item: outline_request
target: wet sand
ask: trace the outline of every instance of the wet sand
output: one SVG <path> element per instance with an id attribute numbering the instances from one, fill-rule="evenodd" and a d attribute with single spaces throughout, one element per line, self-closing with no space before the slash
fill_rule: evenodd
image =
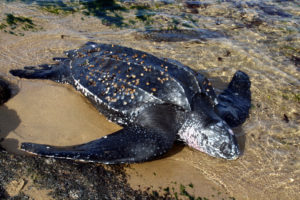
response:
<path id="1" fill-rule="evenodd" d="M 258 27 L 250 28 L 230 29 L 230 23 L 236 22 L 234 16 L 224 19 L 220 27 L 212 20 L 220 16 L 225 16 L 229 13 L 220 13 L 225 8 L 235 10 L 228 4 L 213 4 L 201 11 L 206 17 L 202 23 L 201 20 L 194 22 L 212 29 L 225 32 L 228 38 L 209 38 L 205 40 L 174 42 L 156 42 L 148 38 L 138 37 L 134 30 L 103 25 L 97 17 L 86 17 L 79 13 L 58 16 L 21 3 L 1 4 L 0 13 L 12 12 L 19 15 L 31 17 L 37 25 L 44 28 L 35 32 L 27 31 L 24 36 L 16 36 L 0 31 L 0 74 L 17 85 L 20 89 L 15 96 L 0 109 L 0 138 L 5 138 L 1 145 L 11 153 L 20 153 L 18 149 L 21 142 L 32 142 L 62 145 L 80 144 L 108 134 L 122 128 L 107 121 L 84 97 L 69 86 L 43 80 L 20 80 L 9 75 L 8 70 L 26 66 L 52 62 L 50 58 L 62 56 L 64 50 L 76 48 L 88 41 L 114 43 L 146 51 L 157 56 L 175 59 L 209 76 L 217 92 L 224 89 L 236 70 L 242 70 L 250 75 L 252 83 L 252 109 L 248 120 L 240 127 L 234 130 L 244 151 L 243 155 L 236 161 L 229 161 L 213 158 L 187 147 L 176 145 L 169 155 L 161 160 L 131 165 L 126 169 L 132 188 L 153 189 L 163 192 L 168 187 L 180 194 L 180 185 L 184 185 L 191 195 L 216 199 L 234 197 L 238 199 L 297 199 L 300 185 L 300 156 L 299 152 L 300 132 L 299 101 L 296 96 L 300 89 L 298 66 L 279 51 L 284 45 L 299 44 L 299 32 L 287 35 L 267 34 L 272 30 L 282 27 L 279 22 L 272 27 L 266 23 Z M 162 12 L 173 13 L 178 7 Z M 292 23 L 285 26 L 291 26 L 297 19 L 293 18 Z M 251 16 L 251 9 L 248 13 L 247 17 Z M 291 10 L 298 16 L 296 10 Z"/>

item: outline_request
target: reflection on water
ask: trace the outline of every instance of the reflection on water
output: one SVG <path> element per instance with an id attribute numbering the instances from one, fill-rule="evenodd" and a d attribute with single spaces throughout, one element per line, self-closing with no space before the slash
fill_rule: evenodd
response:
<path id="1" fill-rule="evenodd" d="M 300 48 L 300 14 L 298 1 L 259 0 L 249 1 L 169 1 L 82 1 L 39 1 L 13 0 L 0 2 L 0 73 L 9 76 L 8 69 L 51 62 L 51 57 L 62 57 L 63 51 L 79 47 L 87 41 L 92 41 L 118 44 L 146 51 L 160 57 L 166 57 L 177 60 L 208 76 L 218 92 L 222 91 L 236 70 L 242 70 L 250 75 L 252 83 L 252 107 L 249 119 L 235 131 L 242 143 L 245 141 L 244 155 L 236 161 L 227 161 L 213 158 L 186 147 L 164 159 L 131 167 L 154 182 L 136 183 L 145 186 L 153 185 L 158 187 L 174 180 L 180 181 L 184 177 L 190 177 L 196 191 L 201 191 L 201 183 L 215 185 L 237 199 L 296 199 L 300 185 L 300 133 L 299 129 L 300 119 L 300 77 L 299 72 Z M 109 123 L 83 98 L 72 89 L 46 81 L 23 81 L 19 93 L 0 110 L 14 110 L 19 118 L 19 122 L 7 127 L 6 139 L 64 145 L 81 143 L 112 132 L 120 128 Z M 6 14 L 12 14 L 16 17 L 27 17 L 38 27 L 34 30 L 22 30 L 23 25 L 18 23 L 13 28 L 6 23 Z M 172 173 L 172 180 L 163 177 L 164 183 L 154 178 L 149 178 L 149 169 L 161 176 L 168 176 L 164 169 L 171 167 L 175 161 L 176 167 Z M 194 179 L 186 174 L 190 173 L 203 174 L 205 181 L 200 176 Z M 12 34 L 8 31 L 23 33 L 23 35 Z M 200 192 L 196 195 L 208 194 Z"/>

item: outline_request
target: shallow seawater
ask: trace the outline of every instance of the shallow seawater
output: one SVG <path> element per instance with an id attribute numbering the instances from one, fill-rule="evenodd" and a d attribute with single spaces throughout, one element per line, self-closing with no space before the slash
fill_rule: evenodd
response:
<path id="1" fill-rule="evenodd" d="M 243 149 L 243 154 L 236 162 L 213 158 L 190 148 L 176 145 L 167 157 L 156 161 L 128 166 L 129 180 L 133 187 L 156 189 L 175 188 L 180 198 L 189 198 L 180 194 L 180 185 L 184 185 L 191 194 L 210 199 L 217 199 L 233 197 L 237 199 L 298 199 L 300 184 L 300 27 L 300 4 L 296 1 L 273 0 L 263 1 L 258 0 L 250 1 L 156 1 L 110 1 L 53 1 L 10 1 L 0 1 L 0 74 L 15 84 L 15 96 L 0 109 L 0 138 L 5 138 L 0 144 L 13 153 L 19 153 L 18 148 L 21 142 L 34 142 L 58 145 L 69 145 L 83 143 L 100 137 L 122 128 L 106 120 L 84 97 L 69 86 L 43 80 L 22 80 L 11 76 L 8 72 L 12 69 L 52 62 L 52 57 L 63 57 L 63 51 L 78 48 L 88 41 L 117 44 L 145 51 L 160 57 L 172 58 L 206 75 L 210 80 L 218 94 L 226 87 L 235 71 L 242 70 L 250 76 L 252 84 L 252 106 L 249 117 L 243 125 L 234 130 Z"/>

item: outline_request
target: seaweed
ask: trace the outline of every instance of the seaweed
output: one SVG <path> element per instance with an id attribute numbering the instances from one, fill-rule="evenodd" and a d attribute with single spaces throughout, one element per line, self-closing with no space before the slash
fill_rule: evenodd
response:
<path id="1" fill-rule="evenodd" d="M 60 7 L 56 5 L 46 5 L 48 6 L 43 6 L 41 7 L 42 9 L 43 10 L 50 13 L 58 15 L 61 14 L 71 14 L 77 11 L 73 8 L 67 7 Z"/>
<path id="2" fill-rule="evenodd" d="M 10 13 L 9 13 L 7 14 L 6 15 L 6 22 L 9 26 L 16 25 L 19 23 L 22 23 L 26 25 L 34 25 L 31 19 L 26 17 L 22 17 L 22 16 L 17 17 Z"/>
<path id="3" fill-rule="evenodd" d="M 0 30 L 4 29 L 8 26 L 2 23 L 0 25 Z"/>
<path id="4" fill-rule="evenodd" d="M 180 184 L 180 195 L 185 196 L 190 200 L 195 200 L 195 197 L 191 195 L 191 194 L 186 191 L 186 187 L 184 185 Z"/>
<path id="5" fill-rule="evenodd" d="M 285 92 L 287 93 L 282 93 L 282 98 L 286 100 L 290 100 L 295 101 L 295 102 L 300 103 L 300 93 L 295 92 L 297 93 L 291 92 Z"/>
<path id="6" fill-rule="evenodd" d="M 36 31 L 37 29 L 36 23 L 35 25 L 33 21 L 31 18 L 30 18 L 22 16 L 15 16 L 14 14 L 10 13 L 5 13 L 6 17 L 0 25 L 0 30 L 4 31 L 3 32 L 18 36 L 24 36 L 23 30 L 24 31 Z"/>
<path id="7" fill-rule="evenodd" d="M 109 1 L 103 0 L 80 0 L 76 1 L 72 0 L 71 1 L 53 0 L 42 1 L 26 0 L 6 0 L 7 2 L 20 1 L 26 4 L 31 4 L 35 6 L 37 5 L 42 11 L 48 12 L 54 15 L 69 15 L 78 12 L 88 17 L 91 16 L 95 17 L 101 20 L 102 24 L 119 28 L 126 28 L 128 27 L 148 30 L 159 27 L 171 29 L 179 29 L 186 28 L 191 29 L 199 27 L 195 22 L 196 22 L 190 14 L 183 14 L 183 20 L 178 20 L 171 16 L 167 16 L 157 15 L 157 13 L 164 9 L 173 9 L 174 5 L 176 4 L 163 2 L 159 3 L 147 2 L 138 2 L 134 1 L 126 2 L 118 0 L 113 0 Z M 168 27 L 161 27 L 166 26 Z"/>

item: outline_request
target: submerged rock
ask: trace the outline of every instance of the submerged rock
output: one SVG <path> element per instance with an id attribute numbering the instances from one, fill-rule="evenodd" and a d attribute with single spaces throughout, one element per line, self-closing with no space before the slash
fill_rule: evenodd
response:
<path id="1" fill-rule="evenodd" d="M 262 11 L 265 11 L 263 12 L 269 15 L 276 15 L 282 17 L 289 17 L 293 16 L 291 15 L 290 14 L 275 6 L 266 4 L 264 3 L 258 5 Z"/>
<path id="2" fill-rule="evenodd" d="M 178 29 L 175 29 L 171 30 L 150 30 L 143 32 L 139 32 L 137 36 L 145 39 L 157 42 L 177 42 L 195 40 L 200 40 L 204 41 L 208 39 L 219 38 L 226 37 L 226 35 L 221 32 L 209 30 L 207 29 L 187 30 Z"/>

